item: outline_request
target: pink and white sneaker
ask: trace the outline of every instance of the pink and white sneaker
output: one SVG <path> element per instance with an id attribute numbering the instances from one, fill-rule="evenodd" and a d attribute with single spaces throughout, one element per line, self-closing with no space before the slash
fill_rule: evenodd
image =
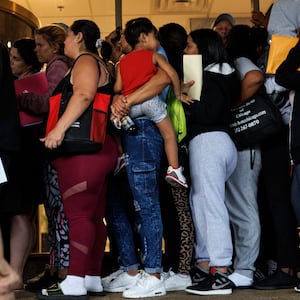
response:
<path id="1" fill-rule="evenodd" d="M 171 166 L 169 166 L 167 170 L 167 174 L 165 178 L 165 179 L 170 185 L 175 186 L 182 186 L 186 188 L 188 188 L 188 183 L 187 185 L 186 179 L 182 172 L 183 170 L 184 169 L 180 166 L 181 167 L 177 168 L 176 169 Z"/>

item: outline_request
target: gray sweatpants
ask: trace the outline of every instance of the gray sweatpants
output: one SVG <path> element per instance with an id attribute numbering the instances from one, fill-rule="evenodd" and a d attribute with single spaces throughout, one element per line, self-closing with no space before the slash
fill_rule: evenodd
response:
<path id="1" fill-rule="evenodd" d="M 261 168 L 261 155 L 260 150 L 257 146 L 255 149 L 248 149 L 238 152 L 238 159 L 237 166 L 234 172 L 227 181 L 226 188 L 226 198 L 225 202 L 228 209 L 234 235 L 234 244 L 236 256 L 234 262 L 234 268 L 235 272 L 253 279 L 253 273 L 255 269 L 254 264 L 258 256 L 260 244 L 260 224 L 257 201 L 257 197 L 258 179 Z"/>
<path id="2" fill-rule="evenodd" d="M 227 266 L 231 265 L 232 257 L 232 244 L 228 212 L 225 203 L 225 183 L 234 170 L 237 162 L 237 151 L 230 137 L 224 132 L 208 132 L 196 136 L 189 142 L 189 148 L 191 184 L 190 201 L 196 236 L 195 249 L 195 257 L 197 262 L 204 261 L 210 261 L 210 266 Z"/>

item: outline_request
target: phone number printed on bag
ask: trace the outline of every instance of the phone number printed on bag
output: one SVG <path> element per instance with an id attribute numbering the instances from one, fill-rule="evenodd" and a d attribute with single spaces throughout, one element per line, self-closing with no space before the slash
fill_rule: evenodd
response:
<path id="1" fill-rule="evenodd" d="M 256 94 L 253 98 L 248 100 L 238 107 L 231 109 L 231 118 L 230 127 L 232 131 L 234 140 L 239 149 L 246 148 L 260 143 L 270 136 L 279 131 L 282 125 L 282 119 L 280 111 L 267 96 Z"/>
<path id="2" fill-rule="evenodd" d="M 242 118 L 242 120 L 237 120 L 233 123 L 229 124 L 232 129 L 233 127 L 234 133 L 238 133 L 243 131 L 248 129 L 249 128 L 256 126 L 260 124 L 259 118 L 266 114 L 267 113 L 265 110 L 253 115 L 246 118 L 244 118 L 245 116 L 250 114 L 251 112 L 252 111 L 248 110 L 241 113 L 235 115 L 236 119 L 238 119 Z"/>

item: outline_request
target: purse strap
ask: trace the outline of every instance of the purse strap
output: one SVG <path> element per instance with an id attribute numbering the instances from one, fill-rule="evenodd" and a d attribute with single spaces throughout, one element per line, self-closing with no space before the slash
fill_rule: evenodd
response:
<path id="1" fill-rule="evenodd" d="M 91 56 L 96 60 L 97 64 L 98 71 L 99 77 L 100 79 L 101 71 L 99 64 L 100 63 L 101 63 L 100 59 L 99 59 L 94 55 L 90 53 L 84 52 L 86 53 L 82 53 L 74 60 L 70 69 L 70 75 L 75 64 L 81 56 L 87 55 Z"/>

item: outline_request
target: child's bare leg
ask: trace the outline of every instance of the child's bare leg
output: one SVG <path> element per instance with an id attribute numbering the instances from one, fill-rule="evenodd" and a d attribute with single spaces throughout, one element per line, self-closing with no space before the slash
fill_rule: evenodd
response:
<path id="1" fill-rule="evenodd" d="M 168 116 L 161 121 L 162 122 L 156 123 L 156 124 L 164 140 L 164 146 L 167 158 L 169 165 L 176 169 L 177 168 L 179 167 L 178 156 L 178 147 L 175 132 L 171 121 L 169 117 Z"/>
<path id="2" fill-rule="evenodd" d="M 167 172 L 167 174 L 165 178 L 168 183 L 174 186 L 178 186 L 179 185 L 187 188 L 188 186 L 186 179 L 183 173 L 183 170 L 181 166 L 179 166 L 178 151 L 178 147 L 175 132 L 173 126 L 169 117 L 168 116 L 160 122 L 156 123 L 164 140 L 165 151 L 169 165 Z"/>

